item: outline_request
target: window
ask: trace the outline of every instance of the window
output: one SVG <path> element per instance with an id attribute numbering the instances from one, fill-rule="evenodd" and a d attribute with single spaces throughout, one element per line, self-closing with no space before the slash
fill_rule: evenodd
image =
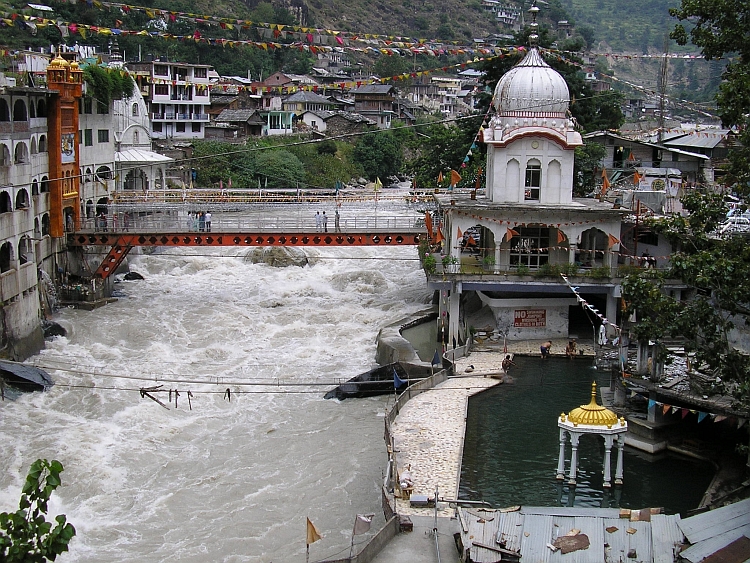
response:
<path id="1" fill-rule="evenodd" d="M 201 123 L 197 122 L 193 122 L 192 125 L 192 132 L 194 132 L 199 133 L 201 130 Z"/>
<path id="2" fill-rule="evenodd" d="M 13 121 L 27 121 L 27 110 L 26 105 L 24 101 L 19 99 L 15 101 L 13 108 Z"/>
<path id="3" fill-rule="evenodd" d="M 84 130 L 84 146 L 93 146 L 93 133 L 92 129 L 88 129 Z"/>
<path id="4" fill-rule="evenodd" d="M 539 201 L 540 197 L 541 177 L 541 166 L 539 162 L 535 160 L 531 160 L 527 165 L 525 177 L 525 200 L 530 201 Z"/>
<path id="5" fill-rule="evenodd" d="M 197 78 L 206 78 L 207 76 L 207 69 L 205 68 L 195 68 L 194 71 L 194 77 Z"/>
<path id="6" fill-rule="evenodd" d="M 510 265 L 517 265 L 522 264 L 531 268 L 536 268 L 548 262 L 549 240 L 549 228 L 545 227 L 518 227 L 519 236 L 511 238 Z"/>
<path id="7" fill-rule="evenodd" d="M 163 128 L 162 125 L 164 125 L 160 122 L 154 122 L 152 125 L 154 133 L 155 132 L 162 132 Z"/>
<path id="8" fill-rule="evenodd" d="M 155 85 L 154 90 L 155 95 L 169 95 L 169 86 L 164 84 L 159 84 L 161 85 Z"/>
<path id="9" fill-rule="evenodd" d="M 97 102 L 97 114 L 103 115 L 109 113 L 109 108 L 108 104 L 105 104 L 101 102 Z"/>
<path id="10" fill-rule="evenodd" d="M 98 142 L 101 143 L 108 143 L 109 141 L 109 130 L 99 130 L 97 131 L 98 137 Z"/>
<path id="11" fill-rule="evenodd" d="M 185 132 L 185 123 L 177 123 L 176 126 L 176 131 L 179 132 Z"/>
<path id="12" fill-rule="evenodd" d="M 155 75 L 166 76 L 168 75 L 168 67 L 165 65 L 155 65 L 154 69 L 154 73 Z"/>
<path id="13" fill-rule="evenodd" d="M 79 130 L 78 133 L 78 143 L 81 144 L 82 144 L 84 139 L 82 130 Z"/>
<path id="14" fill-rule="evenodd" d="M 92 114 L 92 107 L 93 101 L 92 103 L 92 98 L 88 97 L 87 97 L 85 98 L 84 99 L 84 108 L 83 113 L 86 114 Z"/>
<path id="15" fill-rule="evenodd" d="M 138 105 L 137 103 L 133 103 L 132 106 L 132 116 L 136 117 L 139 116 L 139 110 Z"/>

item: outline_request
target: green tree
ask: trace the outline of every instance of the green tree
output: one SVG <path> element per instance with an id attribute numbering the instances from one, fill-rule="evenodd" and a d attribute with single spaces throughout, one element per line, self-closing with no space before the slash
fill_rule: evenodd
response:
<path id="1" fill-rule="evenodd" d="M 476 149 L 472 149 L 472 143 L 481 124 L 481 115 L 474 118 L 459 121 L 454 124 L 434 123 L 428 126 L 419 128 L 419 145 L 416 149 L 416 156 L 409 164 L 408 169 L 415 177 L 417 186 L 430 188 L 435 187 L 438 175 L 442 172 L 445 177 L 451 169 L 459 171 L 463 179 L 462 184 L 470 185 L 476 175 L 479 166 L 483 166 L 485 150 L 484 144 L 477 144 Z M 470 150 L 472 150 L 473 156 L 466 168 L 460 168 Z"/>
<path id="2" fill-rule="evenodd" d="M 688 21 L 691 27 L 688 32 L 682 23 L 676 24 L 670 36 L 680 45 L 685 45 L 689 40 L 700 48 L 705 59 L 709 61 L 731 57 L 725 69 L 716 99 L 724 126 L 739 128 L 741 143 L 729 153 L 729 183 L 735 183 L 737 191 L 745 195 L 750 194 L 750 43 L 747 39 L 748 8 L 746 3 L 733 0 L 682 0 L 680 7 L 670 9 L 670 14 L 681 22 Z"/>
<path id="3" fill-rule="evenodd" d="M 291 151 L 284 149 L 275 149 L 259 152 L 256 157 L 258 177 L 263 179 L 263 185 L 275 189 L 287 189 L 296 187 L 299 182 L 304 182 L 305 178 L 305 171 L 302 162 Z"/>
<path id="4" fill-rule="evenodd" d="M 49 499 L 54 491 L 61 483 L 60 474 L 63 470 L 62 464 L 55 460 L 50 462 L 45 459 L 38 459 L 31 466 L 23 487 L 18 510 L 12 513 L 0 512 L 0 560 L 9 563 L 41 563 L 47 561 L 55 561 L 57 556 L 68 550 L 68 544 L 76 533 L 75 528 L 66 521 L 66 515 L 55 516 L 56 525 L 46 520 Z"/>
<path id="5" fill-rule="evenodd" d="M 403 155 L 401 146 L 397 141 L 391 131 L 374 131 L 362 136 L 354 149 L 352 157 L 355 162 L 360 165 L 365 176 L 372 181 L 378 178 L 382 180 L 388 176 L 396 174 L 400 171 L 403 160 Z"/>
<path id="6" fill-rule="evenodd" d="M 665 336 L 684 337 L 686 352 L 695 354 L 695 365 L 719 377 L 725 382 L 734 384 L 734 395 L 742 409 L 750 408 L 750 357 L 733 348 L 730 338 L 730 332 L 738 315 L 748 315 L 747 296 L 750 291 L 750 247 L 740 235 L 718 238 L 714 236 L 717 227 L 726 216 L 727 208 L 722 195 L 695 190 L 687 194 L 682 200 L 688 216 L 677 215 L 648 222 L 650 228 L 666 237 L 678 250 L 673 254 L 669 270 L 648 279 L 637 275 L 630 275 L 623 283 L 623 298 L 628 305 L 625 314 L 637 311 L 638 325 L 634 328 L 639 339 L 659 340 Z M 695 290 L 695 296 L 690 300 L 676 301 L 661 291 L 666 278 L 678 279 Z"/>
<path id="7" fill-rule="evenodd" d="M 595 171 L 598 167 L 606 155 L 606 149 L 603 144 L 592 142 L 585 142 L 584 146 L 576 147 L 575 151 L 574 170 L 574 196 L 579 197 L 584 197 L 594 191 L 596 187 L 598 176 Z"/>

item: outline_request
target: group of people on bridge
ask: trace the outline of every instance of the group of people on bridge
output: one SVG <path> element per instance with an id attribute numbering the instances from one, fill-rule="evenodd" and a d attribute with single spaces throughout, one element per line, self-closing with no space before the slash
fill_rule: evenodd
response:
<path id="1" fill-rule="evenodd" d="M 188 229 L 192 232 L 211 232 L 212 220 L 212 215 L 210 211 L 197 211 L 195 212 L 189 211 L 187 223 Z"/>
<path id="2" fill-rule="evenodd" d="M 315 222 L 316 232 L 328 232 L 328 217 L 325 211 L 321 212 L 317 210 L 315 217 Z M 334 232 L 341 232 L 340 223 L 340 216 L 338 208 L 335 210 L 334 223 Z"/>

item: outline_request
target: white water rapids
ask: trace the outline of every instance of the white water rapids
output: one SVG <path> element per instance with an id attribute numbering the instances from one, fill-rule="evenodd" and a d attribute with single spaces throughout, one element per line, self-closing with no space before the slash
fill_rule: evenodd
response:
<path id="1" fill-rule="evenodd" d="M 323 258 L 312 266 L 279 268 L 246 262 L 241 257 L 252 249 L 171 249 L 155 255 L 131 257 L 131 269 L 145 275 L 145 281 L 119 282 L 120 300 L 96 311 L 62 310 L 55 320 L 70 330 L 68 337 L 57 337 L 33 362 L 47 367 L 57 384 L 46 393 L 33 393 L 0 404 L 0 511 L 15 511 L 28 467 L 37 458 L 59 459 L 63 464 L 62 485 L 53 495 L 48 519 L 63 512 L 78 531 L 61 562 L 292 562 L 305 560 L 305 518 L 309 516 L 325 538 L 310 547 L 311 561 L 347 555 L 356 513 L 376 513 L 372 531 L 383 524 L 379 487 L 386 460 L 382 419 L 390 398 L 323 400 L 324 393 L 335 385 L 287 387 L 275 383 L 330 382 L 347 379 L 374 366 L 375 338 L 380 328 L 424 308 L 430 297 L 414 248 L 362 248 L 306 250 Z M 138 387 L 159 385 L 180 391 L 178 407 L 167 410 L 138 394 Z M 237 382 L 266 382 L 269 386 L 241 386 Z M 112 376 L 148 377 L 145 381 Z M 191 411 L 186 391 L 193 391 Z M 166 404 L 167 393 L 157 395 Z"/>

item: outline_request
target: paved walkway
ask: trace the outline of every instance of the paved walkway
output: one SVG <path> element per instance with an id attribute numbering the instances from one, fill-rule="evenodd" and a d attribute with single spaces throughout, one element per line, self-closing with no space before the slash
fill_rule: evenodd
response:
<path id="1" fill-rule="evenodd" d="M 436 487 L 440 498 L 453 499 L 457 497 L 464 437 L 465 423 L 469 396 L 501 383 L 500 379 L 475 374 L 501 373 L 502 354 L 492 353 L 475 353 L 470 356 L 476 372 L 464 377 L 452 378 L 438 385 L 434 389 L 412 398 L 402 409 L 392 427 L 396 457 L 399 473 L 410 466 L 413 482 L 413 493 L 434 498 Z M 416 508 L 410 506 L 409 497 L 397 499 L 397 510 L 399 514 L 434 515 L 434 508 Z M 439 516 L 453 516 L 453 510 L 446 504 L 439 505 Z M 456 364 L 457 373 L 463 373 L 469 364 L 469 358 L 463 358 Z"/>

